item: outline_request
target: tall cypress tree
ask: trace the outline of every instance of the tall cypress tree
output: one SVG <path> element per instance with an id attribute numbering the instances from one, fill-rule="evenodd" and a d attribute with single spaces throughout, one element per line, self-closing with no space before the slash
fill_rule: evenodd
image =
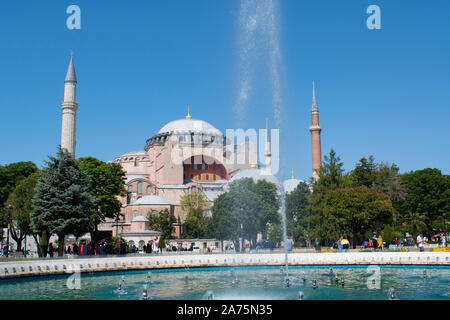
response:
<path id="1" fill-rule="evenodd" d="M 33 211 L 31 215 L 31 224 L 34 231 L 40 233 L 46 231 L 50 234 L 57 234 L 59 247 L 58 254 L 62 257 L 64 250 L 64 240 L 67 234 L 82 234 L 91 230 L 92 224 L 90 217 L 95 209 L 95 198 L 90 194 L 89 185 L 86 177 L 80 169 L 73 155 L 66 150 L 59 148 L 56 157 L 50 156 L 39 180 L 36 187 L 35 194 L 33 198 Z"/>

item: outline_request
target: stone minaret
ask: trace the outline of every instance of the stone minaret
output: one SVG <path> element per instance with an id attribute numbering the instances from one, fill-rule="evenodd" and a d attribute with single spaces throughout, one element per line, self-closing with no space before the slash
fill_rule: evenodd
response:
<path id="1" fill-rule="evenodd" d="M 314 80 L 313 83 L 313 87 L 312 110 L 312 126 L 310 126 L 310 130 L 312 138 L 312 159 L 313 177 L 316 181 L 318 178 L 318 172 L 321 166 L 321 147 L 320 134 L 322 129 L 319 123 L 319 114 L 317 102 L 316 98 Z"/>
<path id="2" fill-rule="evenodd" d="M 266 150 L 264 156 L 265 154 L 265 161 L 266 166 L 265 168 L 265 172 L 267 175 L 271 175 L 272 173 L 271 154 L 271 149 L 270 134 L 269 129 L 268 120 L 266 117 Z"/>
<path id="3" fill-rule="evenodd" d="M 76 101 L 76 90 L 77 82 L 75 70 L 73 60 L 73 55 L 71 52 L 71 57 L 65 80 L 64 91 L 64 100 L 61 105 L 62 107 L 62 119 L 61 142 L 61 149 L 67 149 L 70 153 L 75 154 L 76 138 L 76 112 L 78 108 L 78 104 Z"/>

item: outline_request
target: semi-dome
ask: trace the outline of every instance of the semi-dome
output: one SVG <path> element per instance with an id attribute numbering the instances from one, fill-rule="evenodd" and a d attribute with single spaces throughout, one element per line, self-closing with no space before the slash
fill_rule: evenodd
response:
<path id="1" fill-rule="evenodd" d="M 302 181 L 297 179 L 288 179 L 283 182 L 283 185 L 285 193 L 289 193 L 293 191 Z"/>
<path id="2" fill-rule="evenodd" d="M 147 152 L 143 150 L 138 150 L 140 151 L 135 151 L 126 153 L 123 155 L 122 156 L 122 157 L 129 156 L 148 156 L 148 153 Z"/>
<path id="3" fill-rule="evenodd" d="M 169 203 L 164 199 L 158 196 L 153 195 L 149 195 L 140 198 L 131 204 L 134 205 L 169 205 Z"/>
<path id="4" fill-rule="evenodd" d="M 249 168 L 251 169 L 246 169 L 239 172 L 231 179 L 231 182 L 239 179 L 246 178 L 251 178 L 256 182 L 260 180 L 265 180 L 272 183 L 276 184 L 278 186 L 279 182 L 277 178 L 274 176 L 270 174 L 265 174 L 265 172 L 261 169 L 253 168 Z"/>
<path id="5" fill-rule="evenodd" d="M 133 222 L 146 222 L 150 221 L 144 216 L 140 215 L 136 216 L 132 221 Z"/>
<path id="6" fill-rule="evenodd" d="M 191 119 L 184 118 L 168 122 L 164 127 L 159 130 L 158 134 L 169 133 L 179 134 L 194 133 L 202 133 L 212 135 L 223 135 L 220 131 L 206 121 L 191 118 Z"/>

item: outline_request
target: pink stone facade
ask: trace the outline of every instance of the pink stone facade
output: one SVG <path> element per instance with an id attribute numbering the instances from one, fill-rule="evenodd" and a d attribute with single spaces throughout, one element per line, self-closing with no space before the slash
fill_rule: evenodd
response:
<path id="1" fill-rule="evenodd" d="M 257 162 L 257 154 L 247 141 L 246 146 L 227 147 L 223 142 L 225 138 L 221 132 L 205 121 L 190 118 L 177 120 L 170 122 L 151 138 L 147 140 L 144 150 L 127 153 L 114 159 L 114 163 L 120 164 L 126 172 L 126 188 L 129 195 L 120 198 L 124 219 L 118 223 L 114 221 L 108 221 L 100 226 L 100 230 L 111 230 L 113 234 L 132 231 L 136 231 L 137 225 L 131 221 L 138 216 L 147 217 L 149 213 L 156 214 L 165 209 L 174 214 L 177 220 L 173 237 L 182 237 L 182 225 L 187 217 L 180 204 L 180 198 L 195 189 L 203 192 L 207 198 L 211 201 L 221 193 L 228 182 L 237 172 L 250 168 Z M 227 160 L 234 157 L 234 163 Z M 228 157 L 224 158 L 225 153 Z"/>

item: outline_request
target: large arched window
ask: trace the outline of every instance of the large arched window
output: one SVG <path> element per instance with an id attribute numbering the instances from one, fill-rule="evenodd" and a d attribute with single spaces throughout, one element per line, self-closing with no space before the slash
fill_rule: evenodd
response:
<path id="1" fill-rule="evenodd" d="M 152 186 L 150 185 L 148 186 L 147 187 L 147 194 L 151 195 L 152 193 Z"/>
<path id="2" fill-rule="evenodd" d="M 142 194 L 143 192 L 143 184 L 142 182 L 138 182 L 137 187 L 137 192 L 138 194 Z"/>
<path id="3" fill-rule="evenodd" d="M 128 187 L 128 192 L 133 192 L 133 187 L 134 186 L 130 185 Z"/>
<path id="4" fill-rule="evenodd" d="M 136 209 L 133 213 L 133 218 L 137 217 L 139 214 L 139 213 Z"/>

